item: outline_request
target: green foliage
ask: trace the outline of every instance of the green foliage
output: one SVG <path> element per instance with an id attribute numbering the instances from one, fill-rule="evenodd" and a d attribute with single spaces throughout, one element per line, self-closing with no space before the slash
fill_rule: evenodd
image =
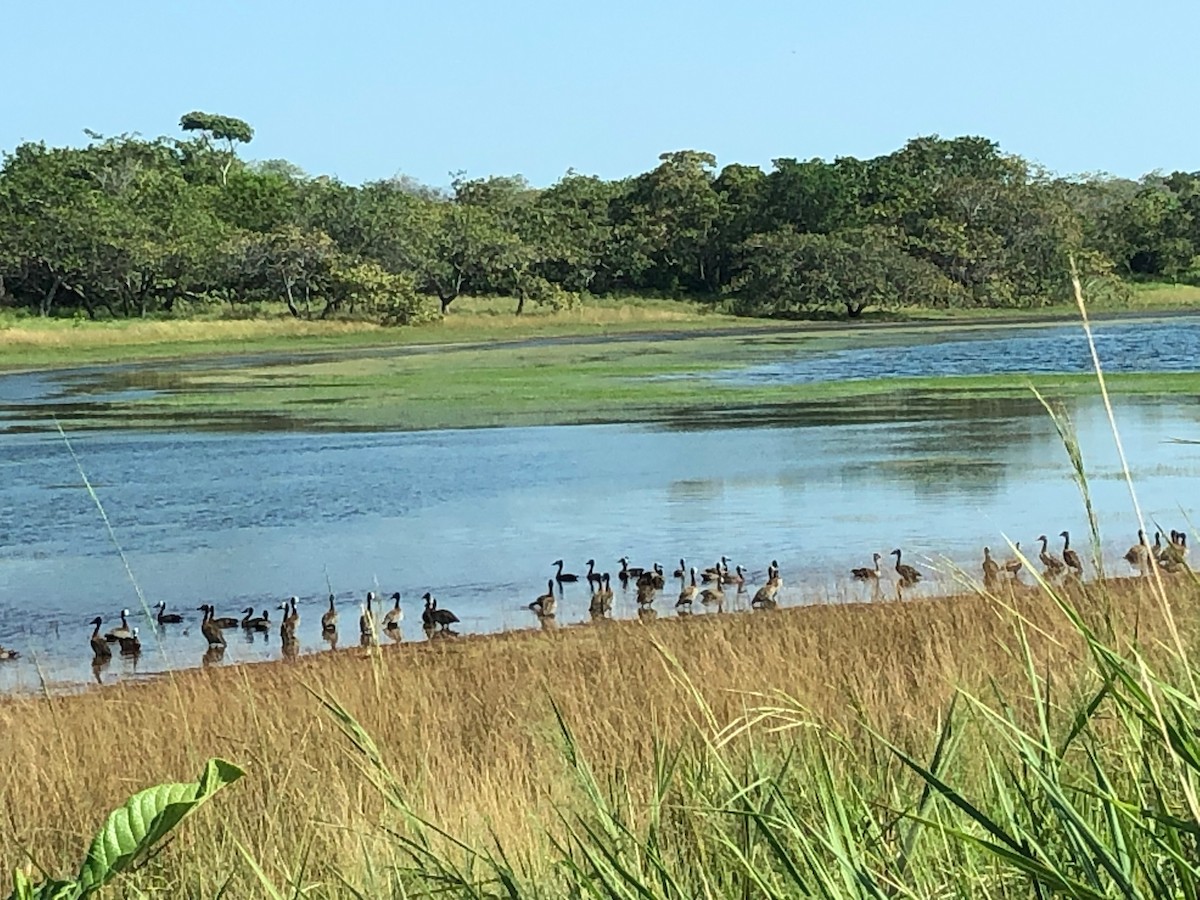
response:
<path id="1" fill-rule="evenodd" d="M 188 140 L 98 137 L 81 149 L 22 144 L 4 157 L 0 175 L 0 301 L 44 316 L 84 314 L 92 318 L 164 315 L 224 303 L 231 312 L 277 304 L 294 316 L 377 315 L 382 322 L 418 321 L 424 314 L 409 302 L 365 302 L 331 274 L 368 264 L 405 279 L 446 312 L 461 295 L 511 297 L 518 314 L 530 303 L 561 307 L 591 296 L 636 292 L 710 300 L 731 295 L 734 308 L 747 316 L 860 315 L 868 306 L 1034 307 L 1063 299 L 1071 254 L 1111 285 L 1121 276 L 1195 279 L 1200 251 L 1200 177 L 1182 171 L 1132 182 L 1102 177 L 1053 179 L 983 137 L 918 137 L 893 154 L 866 160 L 776 159 L 770 171 L 735 163 L 718 171 L 714 155 L 694 149 L 663 153 L 654 170 L 613 182 L 572 172 L 550 187 L 538 190 L 519 176 L 457 177 L 446 192 L 402 176 L 357 187 L 306 174 L 283 159 L 242 165 L 234 150 L 254 137 L 249 124 L 227 116 L 192 111 L 180 119 Z M 379 296 L 403 296 L 399 281 Z"/>
<path id="2" fill-rule="evenodd" d="M 243 776 L 243 770 L 223 760 L 210 758 L 197 782 L 164 784 L 149 788 L 131 796 L 124 805 L 111 813 L 93 840 L 81 869 L 73 880 L 47 880 L 35 886 L 23 872 L 17 871 L 14 876 L 14 889 L 9 900 L 78 900 L 95 893 L 119 875 L 144 863 L 163 838 L 217 792 Z"/>

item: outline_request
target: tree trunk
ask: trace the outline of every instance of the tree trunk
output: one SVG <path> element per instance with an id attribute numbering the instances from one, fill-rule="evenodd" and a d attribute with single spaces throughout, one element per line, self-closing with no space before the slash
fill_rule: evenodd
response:
<path id="1" fill-rule="evenodd" d="M 865 302 L 853 302 L 847 301 L 846 306 L 848 317 L 853 319 L 861 316 L 866 304 Z"/>
<path id="2" fill-rule="evenodd" d="M 294 301 L 291 280 L 286 278 L 284 282 L 286 297 L 286 301 L 289 312 L 295 319 L 301 319 L 301 314 Z"/>
<path id="3" fill-rule="evenodd" d="M 51 287 L 45 293 L 40 300 L 39 305 L 39 310 L 41 317 L 48 317 L 52 309 L 53 303 L 62 284 L 62 278 L 57 276 L 53 280 Z"/>
<path id="4" fill-rule="evenodd" d="M 522 315 L 525 304 L 525 293 L 519 293 L 517 306 L 514 314 L 518 316 Z"/>

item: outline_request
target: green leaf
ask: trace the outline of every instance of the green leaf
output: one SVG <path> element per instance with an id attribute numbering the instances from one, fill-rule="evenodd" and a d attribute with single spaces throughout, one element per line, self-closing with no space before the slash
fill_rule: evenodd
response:
<path id="1" fill-rule="evenodd" d="M 84 896 L 100 888 L 144 857 L 149 850 L 186 817 L 221 788 L 241 778 L 245 774 L 239 767 L 220 759 L 209 759 L 197 782 L 164 784 L 149 788 L 135 794 L 120 808 L 112 812 L 94 839 L 77 878 L 80 896 Z"/>

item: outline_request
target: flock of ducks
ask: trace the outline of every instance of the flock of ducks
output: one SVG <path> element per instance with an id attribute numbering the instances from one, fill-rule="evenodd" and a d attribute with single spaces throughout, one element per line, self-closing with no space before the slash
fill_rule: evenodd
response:
<path id="1" fill-rule="evenodd" d="M 213 605 L 204 604 L 196 609 L 202 613 L 200 632 L 207 644 L 205 664 L 219 660 L 227 646 L 226 631 L 239 628 L 248 635 L 270 632 L 274 625 L 267 609 L 256 615 L 253 607 L 244 608 L 242 617 L 218 616 Z M 102 663 L 112 658 L 114 644 L 122 656 L 137 658 L 142 650 L 138 627 L 129 627 L 130 609 L 121 609 L 120 626 L 102 633 L 103 619 L 98 616 L 89 622 L 93 627 L 90 643 L 94 663 Z M 400 623 L 403 618 L 400 592 L 394 592 L 390 598 L 394 603 L 377 619 L 374 592 L 368 591 L 359 619 L 360 645 L 369 647 L 378 643 L 379 628 L 393 640 L 400 640 Z M 293 656 L 298 650 L 297 631 L 300 621 L 297 596 L 291 596 L 276 607 L 281 613 L 278 631 L 285 656 Z M 428 592 L 423 597 L 422 622 L 428 636 L 453 634 L 449 626 L 460 621 L 452 611 L 438 607 L 436 599 Z M 336 647 L 339 619 L 335 596 L 330 593 L 328 609 L 321 616 L 322 637 Z M 155 611 L 154 622 L 160 627 L 182 624 L 185 620 L 180 614 L 167 612 L 166 602 L 160 601 L 152 607 Z"/>
<path id="2" fill-rule="evenodd" d="M 689 615 L 695 604 L 721 611 L 730 592 L 739 597 L 747 592 L 747 569 L 723 556 L 714 565 L 698 569 L 681 558 L 671 577 L 680 583 L 674 606 L 679 615 Z M 611 575 L 597 571 L 594 558 L 586 561 L 587 570 L 583 577 L 566 571 L 563 559 L 553 561 L 554 574 L 547 579 L 546 590 L 527 605 L 546 628 L 553 625 L 565 584 L 586 582 L 591 592 L 588 610 L 593 619 L 602 619 L 611 614 L 614 598 Z M 257 615 L 253 607 L 244 608 L 242 617 L 218 616 L 210 603 L 196 608 L 201 613 L 200 632 L 207 644 L 206 664 L 220 659 L 227 645 L 226 630 L 239 629 L 246 634 L 269 633 L 276 625 L 265 608 Z M 1172 530 L 1168 536 L 1157 530 L 1153 544 L 1148 543 L 1144 530 L 1138 532 L 1138 540 L 1122 558 L 1144 575 L 1156 568 L 1171 573 L 1186 567 L 1187 533 Z M 655 601 L 666 588 L 667 574 L 657 561 L 648 568 L 632 566 L 628 557 L 621 557 L 617 577 L 623 590 L 634 589 L 639 620 L 656 618 Z M 111 659 L 115 647 L 121 656 L 136 658 L 143 650 L 138 627 L 129 627 L 129 609 L 120 610 L 120 625 L 102 633 L 103 618 L 91 619 L 90 645 L 94 663 L 101 664 Z M 358 623 L 361 647 L 377 645 L 380 630 L 393 641 L 401 641 L 400 623 L 403 618 L 400 592 L 391 593 L 392 605 L 377 619 L 375 592 L 367 592 Z M 1085 567 L 1077 551 L 1071 547 L 1069 531 L 1063 531 L 1061 553 L 1051 552 L 1047 535 L 1039 535 L 1040 550 L 1037 557 L 1045 577 L 1053 579 L 1068 575 L 1082 579 Z M 460 620 L 427 592 L 423 596 L 422 625 L 429 639 L 457 635 L 450 627 Z M 1016 579 L 1025 563 L 1017 553 L 998 561 L 989 547 L 983 547 L 983 585 L 994 588 L 1005 578 Z M 294 595 L 279 604 L 278 631 L 285 657 L 297 653 L 298 598 Z M 765 582 L 751 595 L 751 609 L 774 610 L 783 582 L 777 560 L 770 561 Z M 897 591 L 917 585 L 924 573 L 904 562 L 901 548 L 892 551 Z M 336 648 L 340 616 L 333 593 L 320 619 L 322 637 Z M 884 575 L 881 553 L 873 553 L 873 566 L 850 569 L 852 579 L 879 585 Z M 153 621 L 160 628 L 184 624 L 184 616 L 168 611 L 166 602 L 155 603 Z M 18 651 L 0 647 L 0 662 L 19 659 Z"/>

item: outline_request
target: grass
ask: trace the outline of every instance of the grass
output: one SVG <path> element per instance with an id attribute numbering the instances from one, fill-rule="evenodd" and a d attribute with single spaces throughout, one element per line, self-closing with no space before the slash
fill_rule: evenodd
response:
<path id="1" fill-rule="evenodd" d="M 417 327 L 387 328 L 363 322 L 307 322 L 276 314 L 233 320 L 216 314 L 184 319 L 91 321 L 76 319 L 43 319 L 0 311 L 0 369 L 60 367 L 86 364 L 229 354 L 295 353 L 546 338 L 631 334 L 646 331 L 684 333 L 728 328 L 742 332 L 803 330 L 837 333 L 858 333 L 874 324 L 926 326 L 1061 320 L 1074 314 L 1071 306 L 1055 305 L 1030 309 L 965 309 L 941 310 L 917 307 L 868 314 L 863 321 L 793 322 L 740 318 L 716 312 L 711 305 L 683 301 L 642 298 L 593 298 L 573 309 L 559 310 L 532 306 L 520 318 L 512 314 L 514 304 L 509 300 L 464 297 L 456 301 L 442 322 Z M 1200 288 L 1185 285 L 1131 284 L 1127 297 L 1102 298 L 1092 306 L 1096 313 L 1170 313 L 1200 310 Z"/>
<path id="2" fill-rule="evenodd" d="M 990 399 L 1028 398 L 1030 386 L 1059 398 L 1093 393 L 1094 377 L 1085 374 L 1026 377 L 1009 375 L 848 380 L 796 385 L 769 385 L 711 380 L 714 373 L 774 359 L 785 354 L 841 346 L 842 337 L 828 334 L 756 335 L 739 333 L 717 337 L 697 336 L 682 340 L 625 340 L 594 344 L 539 344 L 492 348 L 442 347 L 432 351 L 385 353 L 202 369 L 122 373 L 101 382 L 101 389 L 150 389 L 153 396 L 87 407 L 77 417 L 60 407 L 54 411 L 73 429 L 89 427 L 162 427 L 184 422 L 191 427 L 262 427 L 409 430 L 507 425 L 534 425 L 655 420 L 675 415 L 692 416 L 716 409 L 773 409 L 780 415 L 812 407 L 845 410 L 850 403 L 896 403 L 922 397 Z M 1131 395 L 1193 394 L 1200 391 L 1200 373 L 1132 374 L 1110 376 L 1113 392 Z"/>
<path id="3" fill-rule="evenodd" d="M 752 866 L 781 877 L 766 838 L 738 807 L 763 803 L 821 833 L 830 790 L 852 807 L 846 827 L 873 860 L 895 842 L 904 812 L 918 809 L 925 783 L 871 733 L 927 762 L 954 693 L 1003 699 L 1016 723 L 1033 726 L 1040 711 L 1028 703 L 1029 671 L 1055 673 L 1047 711 L 1055 729 L 1069 727 L 1075 702 L 1099 683 L 1085 642 L 1046 592 L 1028 588 L 1002 598 L 970 593 L 937 601 L 797 608 L 764 613 L 661 620 L 652 627 L 630 622 L 392 647 L 371 658 L 349 650 L 280 663 L 189 671 L 146 684 L 126 683 L 78 695 L 5 700 L 0 706 L 7 774 L 0 782 L 0 862 L 20 866 L 27 850 L 50 872 L 74 871 L 80 848 L 118 797 L 201 768 L 207 756 L 222 756 L 244 767 L 248 777 L 219 801 L 220 811 L 203 813 L 133 883 L 154 896 L 269 896 L 239 848 L 279 887 L 304 884 L 308 896 L 408 896 L 448 888 L 438 866 L 453 866 L 466 880 L 491 878 L 483 859 L 500 847 L 528 890 L 542 896 L 577 896 L 564 886 L 600 843 L 642 859 L 649 839 L 681 889 L 654 891 L 653 896 L 729 896 L 746 875 L 725 844 L 748 841 Z M 1154 663 L 1171 664 L 1170 654 L 1155 648 L 1167 633 L 1162 610 L 1144 583 L 1125 579 L 1072 595 L 1087 622 L 1105 632 L 1107 610 L 1120 607 L 1113 645 L 1128 648 L 1135 637 Z M 913 849 L 905 880 L 919 897 L 985 877 L 997 896 L 1009 896 L 994 862 L 930 836 Z M 988 717 L 976 711 L 957 720 L 963 749 L 942 774 L 988 795 L 989 766 L 1006 759 L 1001 745 L 983 753 Z M 1178 580 L 1172 602 L 1182 611 L 1200 601 L 1197 586 Z M 620 823 L 621 835 L 586 836 L 600 810 Z M 1118 742 L 1104 751 L 1118 758 L 1127 748 Z M 773 802 L 763 777 L 783 792 Z"/>

